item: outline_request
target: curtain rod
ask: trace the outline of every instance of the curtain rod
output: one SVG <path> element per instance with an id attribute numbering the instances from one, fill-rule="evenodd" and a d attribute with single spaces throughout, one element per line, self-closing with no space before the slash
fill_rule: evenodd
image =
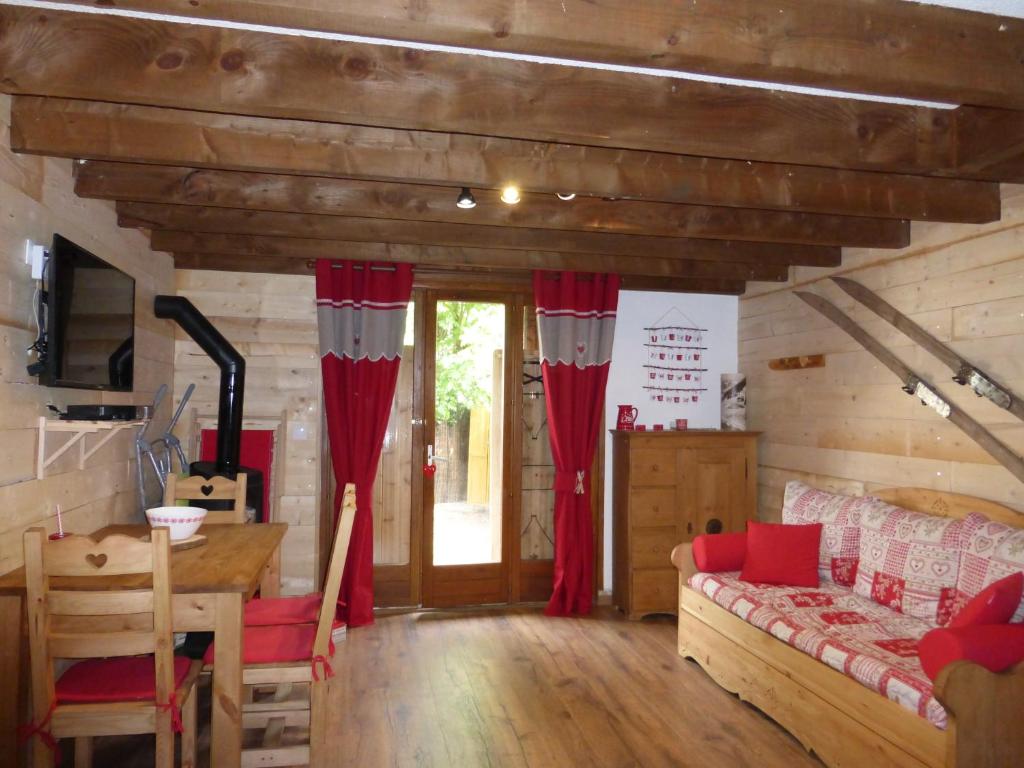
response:
<path id="1" fill-rule="evenodd" d="M 371 271 L 379 271 L 394 272 L 398 270 L 393 266 L 385 266 L 371 265 Z M 316 265 L 316 260 L 307 260 L 306 265 L 307 269 L 314 269 Z M 345 267 L 346 265 L 336 263 L 332 261 L 331 266 L 332 269 L 340 269 Z M 355 265 L 351 268 L 358 271 L 362 271 L 364 267 L 360 265 Z"/>

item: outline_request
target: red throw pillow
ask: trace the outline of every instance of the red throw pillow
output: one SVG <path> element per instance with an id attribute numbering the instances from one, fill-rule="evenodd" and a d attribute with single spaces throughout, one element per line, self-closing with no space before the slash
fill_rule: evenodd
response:
<path id="1" fill-rule="evenodd" d="M 692 553 L 694 562 L 700 572 L 711 573 L 742 570 L 746 553 L 746 532 L 726 533 L 697 536 L 692 543 Z"/>
<path id="2" fill-rule="evenodd" d="M 1024 624 L 1000 624 L 953 628 L 938 628 L 926 633 L 918 645 L 918 653 L 922 669 L 932 681 L 947 664 L 960 660 L 967 660 L 978 664 L 993 672 L 1003 671 L 1024 659 Z"/>
<path id="3" fill-rule="evenodd" d="M 794 586 L 819 587 L 818 559 L 822 527 L 820 523 L 801 525 L 771 524 L 750 521 L 748 525 L 746 543 L 746 555 L 740 579 L 749 582 Z"/>
<path id="4" fill-rule="evenodd" d="M 950 628 L 984 625 L 1007 624 L 1013 616 L 1024 592 L 1024 573 L 1018 572 L 993 583 L 974 596 L 954 617 L 949 623 Z"/>

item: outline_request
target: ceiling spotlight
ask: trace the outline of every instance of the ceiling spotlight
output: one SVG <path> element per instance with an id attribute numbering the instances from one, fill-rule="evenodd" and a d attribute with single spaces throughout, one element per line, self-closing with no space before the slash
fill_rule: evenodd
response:
<path id="1" fill-rule="evenodd" d="M 504 203 L 512 205 L 517 204 L 520 200 L 520 190 L 514 185 L 506 185 L 501 192 L 501 199 Z"/>
<path id="2" fill-rule="evenodd" d="M 468 187 L 464 187 L 458 196 L 457 201 L 457 207 L 464 209 L 473 209 L 476 205 L 476 201 L 471 191 Z"/>
<path id="3" fill-rule="evenodd" d="M 558 198 L 563 201 L 571 201 L 576 197 L 576 193 L 557 193 Z"/>

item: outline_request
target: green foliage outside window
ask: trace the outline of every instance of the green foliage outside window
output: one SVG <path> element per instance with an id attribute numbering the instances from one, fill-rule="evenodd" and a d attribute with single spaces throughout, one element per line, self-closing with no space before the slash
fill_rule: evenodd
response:
<path id="1" fill-rule="evenodd" d="M 436 421 L 447 423 L 457 422 L 471 407 L 490 406 L 492 387 L 492 351 L 503 347 L 504 309 L 501 305 L 445 301 L 437 303 Z"/>

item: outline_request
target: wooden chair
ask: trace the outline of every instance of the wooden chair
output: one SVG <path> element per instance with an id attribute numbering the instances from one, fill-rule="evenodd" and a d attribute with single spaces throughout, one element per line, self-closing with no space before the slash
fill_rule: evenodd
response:
<path id="1" fill-rule="evenodd" d="M 246 503 L 247 477 L 245 473 L 239 473 L 234 481 L 218 474 L 208 478 L 197 475 L 182 479 L 173 474 L 167 476 L 163 502 L 165 506 L 174 506 L 179 499 L 207 501 L 212 500 L 233 501 L 235 506 L 230 510 L 208 512 L 203 524 L 240 524 L 246 522 Z"/>
<path id="2" fill-rule="evenodd" d="M 243 642 L 243 682 L 246 692 L 242 715 L 243 729 L 258 737 L 259 746 L 243 746 L 242 766 L 262 766 L 322 764 L 319 754 L 326 729 L 326 679 L 334 675 L 330 663 L 334 650 L 332 635 L 337 603 L 356 511 L 354 484 L 345 486 L 342 508 L 316 624 L 293 624 L 245 627 Z M 293 728 L 309 730 L 307 743 L 287 743 L 294 734 Z M 215 649 L 211 645 L 203 661 L 212 664 Z M 268 700 L 260 700 L 258 693 L 269 688 L 272 692 Z"/>
<path id="3" fill-rule="evenodd" d="M 52 766 L 59 752 L 57 738 L 75 737 L 75 767 L 90 766 L 93 736 L 155 733 L 157 768 L 170 768 L 174 763 L 174 730 L 182 733 L 182 766 L 195 766 L 197 716 L 195 686 L 201 664 L 173 655 L 168 530 L 152 528 L 151 543 L 122 535 L 111 535 L 98 542 L 87 536 L 73 536 L 51 542 L 41 528 L 25 531 L 24 546 L 31 668 L 33 722 L 23 727 L 22 737 L 37 737 L 33 752 L 35 767 Z M 111 588 L 110 576 L 140 575 L 149 588 Z M 55 659 L 83 659 L 65 670 L 55 682 Z"/>

